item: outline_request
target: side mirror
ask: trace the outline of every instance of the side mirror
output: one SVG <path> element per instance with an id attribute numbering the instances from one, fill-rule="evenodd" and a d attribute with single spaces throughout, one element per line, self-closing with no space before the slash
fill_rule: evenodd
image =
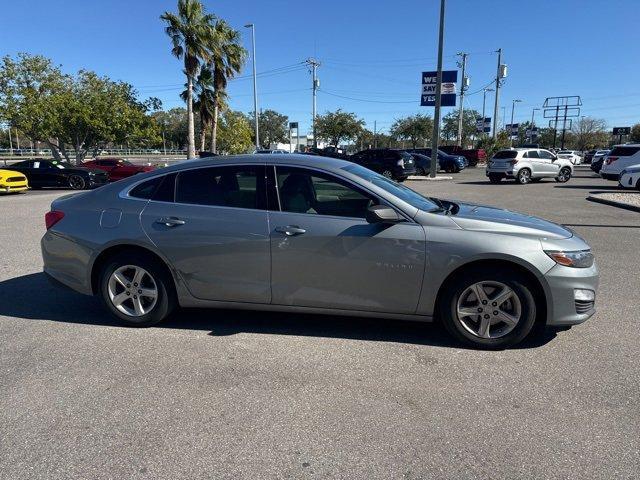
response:
<path id="1" fill-rule="evenodd" d="M 368 208 L 367 212 L 366 217 L 367 222 L 372 224 L 379 223 L 384 223 L 389 224 L 398 223 L 404 220 L 395 210 L 389 207 L 382 205 L 376 205 Z"/>
<path id="2" fill-rule="evenodd" d="M 552 162 L 556 161 L 557 159 L 558 161 L 558 157 L 554 155 L 552 158 Z"/>

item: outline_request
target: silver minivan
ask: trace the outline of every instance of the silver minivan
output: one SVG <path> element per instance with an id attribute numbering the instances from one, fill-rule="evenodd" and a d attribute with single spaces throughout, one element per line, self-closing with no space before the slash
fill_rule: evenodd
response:
<path id="1" fill-rule="evenodd" d="M 523 184 L 542 180 L 544 178 L 552 178 L 561 183 L 568 182 L 573 173 L 573 165 L 569 159 L 562 158 L 545 149 L 525 148 L 513 148 L 499 151 L 487 162 L 486 175 L 492 183 L 499 183 L 503 178 L 510 179 L 515 179 L 518 183 Z"/>

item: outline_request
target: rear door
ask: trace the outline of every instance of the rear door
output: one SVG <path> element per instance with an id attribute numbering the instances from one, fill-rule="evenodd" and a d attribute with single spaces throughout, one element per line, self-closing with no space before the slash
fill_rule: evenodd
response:
<path id="1" fill-rule="evenodd" d="M 146 206 L 141 215 L 142 227 L 150 239 L 169 260 L 184 281 L 193 296 L 200 299 L 238 302 L 269 303 L 271 299 L 270 280 L 270 247 L 265 184 L 264 179 L 265 165 L 246 165 L 205 167 L 190 169 L 165 177 L 170 185 L 161 185 L 159 192 Z"/>
<path id="2" fill-rule="evenodd" d="M 382 203 L 379 199 L 345 180 L 328 173 L 305 168 L 277 166 L 277 210 L 269 212 L 270 224 L 272 269 L 272 303 L 295 306 L 414 314 L 417 307 L 425 265 L 425 232 L 422 226 L 410 221 L 392 225 L 369 224 L 364 218 L 369 205 Z"/>

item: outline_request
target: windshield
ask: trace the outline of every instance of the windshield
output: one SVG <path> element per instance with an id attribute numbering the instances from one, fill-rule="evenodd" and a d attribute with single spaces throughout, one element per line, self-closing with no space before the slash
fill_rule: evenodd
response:
<path id="1" fill-rule="evenodd" d="M 356 164 L 353 164 L 342 167 L 343 170 L 356 175 L 367 182 L 371 183 L 376 186 L 395 196 L 414 207 L 422 210 L 431 212 L 440 210 L 439 204 L 421 195 L 409 188 L 393 181 L 366 168 Z"/>

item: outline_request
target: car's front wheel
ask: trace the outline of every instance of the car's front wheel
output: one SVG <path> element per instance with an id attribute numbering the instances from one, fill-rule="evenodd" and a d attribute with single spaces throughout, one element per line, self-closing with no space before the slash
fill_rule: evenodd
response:
<path id="1" fill-rule="evenodd" d="M 563 167 L 560 171 L 558 175 L 555 179 L 557 182 L 561 183 L 565 183 L 570 180 L 571 176 L 571 170 L 567 167 Z"/>
<path id="2" fill-rule="evenodd" d="M 393 178 L 393 174 L 391 170 L 387 169 L 385 169 L 384 171 L 383 169 L 382 175 L 387 178 L 391 179 Z"/>
<path id="3" fill-rule="evenodd" d="M 68 184 L 71 189 L 77 190 L 81 190 L 85 188 L 86 184 L 85 180 L 82 176 L 78 175 L 71 175 L 68 180 Z"/>
<path id="4" fill-rule="evenodd" d="M 109 311 L 122 323 L 128 326 L 144 327 L 156 324 L 168 317 L 177 304 L 171 278 L 157 261 L 150 257 L 125 253 L 115 256 L 106 263 L 102 271 L 100 285 L 100 293 L 101 299 Z"/>
<path id="5" fill-rule="evenodd" d="M 523 340 L 533 329 L 536 317 L 536 308 L 531 286 L 527 280 L 518 272 L 507 269 L 499 269 L 487 272 L 479 269 L 469 271 L 452 283 L 442 296 L 440 306 L 441 318 L 447 330 L 457 339 L 472 346 L 488 349 L 500 349 L 512 346 Z"/>

